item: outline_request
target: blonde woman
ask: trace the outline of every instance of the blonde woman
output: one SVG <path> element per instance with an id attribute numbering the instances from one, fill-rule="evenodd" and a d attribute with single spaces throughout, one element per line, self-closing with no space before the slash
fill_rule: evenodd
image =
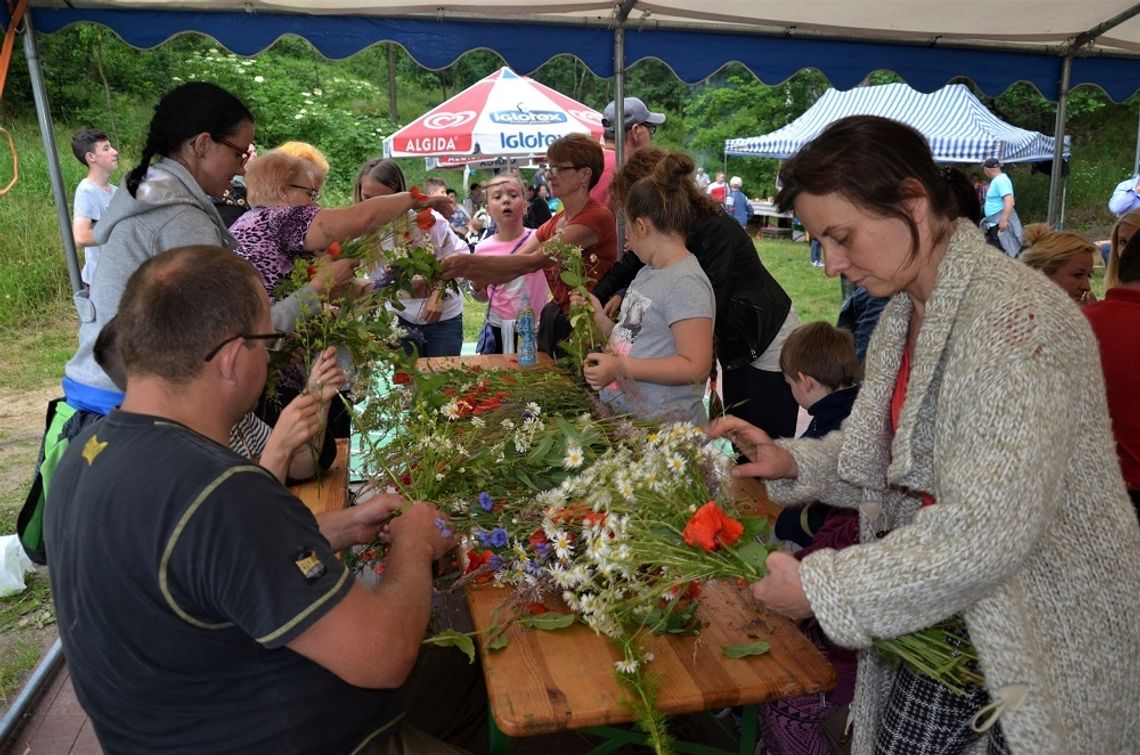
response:
<path id="1" fill-rule="evenodd" d="M 1091 291 L 1090 282 L 1097 246 L 1083 237 L 1071 232 L 1053 232 L 1044 223 L 1034 223 L 1025 227 L 1024 240 L 1031 246 L 1022 253 L 1020 258 L 1026 265 L 1041 272 L 1065 291 L 1074 301 L 1083 306 L 1096 300 L 1095 294 Z"/>
<path id="2" fill-rule="evenodd" d="M 1106 262 L 1105 283 L 1106 290 L 1120 286 L 1119 269 L 1119 263 L 1122 252 L 1130 240 L 1140 228 L 1140 209 L 1135 209 L 1121 215 L 1113 228 L 1110 239 L 1110 252 Z"/>

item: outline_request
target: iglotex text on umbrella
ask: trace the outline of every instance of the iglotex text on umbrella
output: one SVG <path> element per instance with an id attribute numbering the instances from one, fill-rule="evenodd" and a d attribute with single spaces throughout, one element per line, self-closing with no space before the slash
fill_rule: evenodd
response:
<path id="1" fill-rule="evenodd" d="M 562 135 L 542 132 L 530 133 L 520 131 L 516 133 L 500 133 L 500 147 L 504 149 L 527 149 L 541 151 Z"/>

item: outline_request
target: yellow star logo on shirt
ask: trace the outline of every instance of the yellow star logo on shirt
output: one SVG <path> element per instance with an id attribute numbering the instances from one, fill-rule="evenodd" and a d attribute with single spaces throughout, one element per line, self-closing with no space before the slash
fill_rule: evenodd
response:
<path id="1" fill-rule="evenodd" d="M 108 441 L 100 442 L 96 436 L 92 435 L 84 446 L 82 453 L 83 458 L 87 461 L 89 465 L 92 465 L 96 457 L 108 446 Z"/>

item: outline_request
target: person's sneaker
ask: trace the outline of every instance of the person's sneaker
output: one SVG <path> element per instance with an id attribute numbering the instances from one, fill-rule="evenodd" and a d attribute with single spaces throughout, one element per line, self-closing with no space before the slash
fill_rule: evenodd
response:
<path id="1" fill-rule="evenodd" d="M 812 261 L 812 266 L 815 267 L 820 268 L 824 267 L 824 262 L 820 261 Z"/>

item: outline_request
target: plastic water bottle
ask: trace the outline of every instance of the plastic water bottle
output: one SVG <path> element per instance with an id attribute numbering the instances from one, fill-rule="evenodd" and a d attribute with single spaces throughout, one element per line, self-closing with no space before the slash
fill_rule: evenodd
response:
<path id="1" fill-rule="evenodd" d="M 520 305 L 515 318 L 515 329 L 519 339 L 518 352 L 518 361 L 520 365 L 534 365 L 536 361 L 536 348 L 535 315 L 529 299 L 529 295 L 524 293 L 521 299 Z"/>

